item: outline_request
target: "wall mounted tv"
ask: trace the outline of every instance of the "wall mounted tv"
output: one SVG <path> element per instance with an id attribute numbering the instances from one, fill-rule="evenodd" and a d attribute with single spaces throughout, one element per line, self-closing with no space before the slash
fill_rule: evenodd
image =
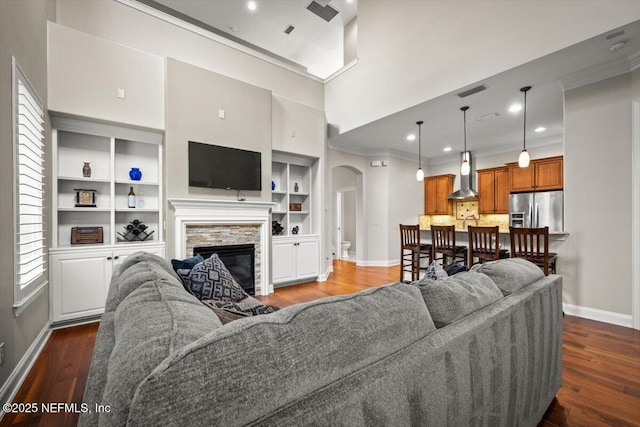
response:
<path id="1" fill-rule="evenodd" d="M 189 141 L 189 186 L 221 189 L 250 190 L 261 191 L 261 153 L 256 152 Z"/>

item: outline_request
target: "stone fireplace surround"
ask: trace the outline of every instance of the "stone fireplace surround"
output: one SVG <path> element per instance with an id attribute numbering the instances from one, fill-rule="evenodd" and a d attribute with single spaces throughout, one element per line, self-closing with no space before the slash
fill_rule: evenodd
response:
<path id="1" fill-rule="evenodd" d="M 271 232 L 270 219 L 270 211 L 274 204 L 270 202 L 192 199 L 168 199 L 169 203 L 174 211 L 174 237 L 175 245 L 174 252 L 177 257 L 185 258 L 191 255 L 187 249 L 193 247 L 193 242 L 188 242 L 188 236 L 192 230 L 197 229 L 201 234 L 203 229 L 210 227 L 213 236 L 218 235 L 221 228 L 228 228 L 228 235 L 236 230 L 246 230 L 248 225 L 257 227 L 257 232 L 252 242 L 256 244 L 256 264 L 260 270 L 260 274 L 256 274 L 256 295 L 267 295 L 273 292 L 273 287 L 270 281 L 271 248 L 269 242 Z M 216 243 L 215 236 L 212 241 L 207 239 L 207 243 Z M 229 243 L 220 240 L 220 245 Z M 230 237 L 235 243 L 239 241 Z"/>

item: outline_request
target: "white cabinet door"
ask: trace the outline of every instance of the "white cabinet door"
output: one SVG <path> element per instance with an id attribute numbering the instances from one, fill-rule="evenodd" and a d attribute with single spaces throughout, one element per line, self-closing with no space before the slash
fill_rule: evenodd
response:
<path id="1" fill-rule="evenodd" d="M 297 279 L 299 279 L 318 276 L 318 240 L 314 239 L 315 240 L 301 241 L 297 242 L 296 257 Z"/>
<path id="2" fill-rule="evenodd" d="M 81 317 L 97 315 L 101 314 L 104 310 L 109 280 L 112 268 L 111 251 L 94 251 L 81 256 L 77 253 L 56 255 L 51 255 L 52 295 L 52 322 L 69 320 Z"/>
<path id="3" fill-rule="evenodd" d="M 296 253 L 294 243 L 290 241 L 276 242 L 274 241 L 272 250 L 273 268 L 272 274 L 273 278 L 273 283 L 280 283 L 297 279 L 296 278 Z"/>

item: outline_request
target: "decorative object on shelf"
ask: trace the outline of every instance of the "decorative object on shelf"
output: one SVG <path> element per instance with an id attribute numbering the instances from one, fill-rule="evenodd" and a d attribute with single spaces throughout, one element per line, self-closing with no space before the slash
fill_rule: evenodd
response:
<path id="1" fill-rule="evenodd" d="M 469 154 L 466 148 L 466 112 L 469 108 L 469 106 L 464 106 L 460 108 L 463 113 L 463 118 L 464 138 L 464 142 L 463 161 L 461 167 L 461 175 L 469 175 L 470 171 Z"/>
<path id="2" fill-rule="evenodd" d="M 299 212 L 302 210 L 302 204 L 300 203 L 289 203 L 289 209 L 290 211 Z"/>
<path id="3" fill-rule="evenodd" d="M 142 173 L 139 168 L 133 166 L 129 172 L 129 176 L 131 180 L 137 181 L 141 180 L 142 174 Z"/>
<path id="4" fill-rule="evenodd" d="M 136 206 L 136 198 L 134 190 L 133 192 L 133 187 L 130 187 L 130 190 L 128 194 L 128 207 L 131 208 L 135 208 Z"/>
<path id="5" fill-rule="evenodd" d="M 294 185 L 294 192 L 296 192 L 296 194 L 299 190 L 299 186 L 297 182 L 295 182 Z"/>
<path id="6" fill-rule="evenodd" d="M 117 234 L 127 241 L 143 241 L 148 239 L 155 231 L 148 231 L 148 227 L 138 219 L 135 219 L 124 227 L 125 233 L 118 232 Z"/>
<path id="7" fill-rule="evenodd" d="M 70 243 L 73 245 L 78 244 L 90 244 L 103 243 L 103 227 L 98 226 L 96 227 L 72 227 L 71 232 L 71 239 Z"/>
<path id="8" fill-rule="evenodd" d="M 96 207 L 96 194 L 97 190 L 93 189 L 73 189 L 76 193 L 76 200 L 75 207 Z"/>
<path id="9" fill-rule="evenodd" d="M 137 204 L 137 208 L 140 209 L 144 209 L 144 200 L 140 199 L 141 200 L 138 200 Z"/>
<path id="10" fill-rule="evenodd" d="M 91 176 L 91 170 L 90 163 L 88 162 L 83 162 L 84 164 L 82 170 L 83 173 L 83 177 L 87 178 Z"/>
<path id="11" fill-rule="evenodd" d="M 276 187 L 276 185 L 274 181 L 271 181 L 271 187 L 272 191 L 275 191 Z"/>
<path id="12" fill-rule="evenodd" d="M 423 121 L 417 121 L 416 124 L 418 125 L 419 131 L 418 143 L 419 153 L 418 159 L 419 161 L 419 167 L 416 173 L 416 180 L 419 181 L 423 181 L 424 179 L 424 172 L 422 168 L 421 167 L 421 126 L 423 123 Z"/>
<path id="13" fill-rule="evenodd" d="M 292 229 L 292 234 L 297 235 L 299 231 L 299 226 L 294 226 Z"/>
<path id="14" fill-rule="evenodd" d="M 519 157 L 518 161 L 519 167 L 524 168 L 528 167 L 530 162 L 530 158 L 529 154 L 526 149 L 526 101 L 527 93 L 531 88 L 531 86 L 525 86 L 519 90 L 524 94 L 523 121 L 523 149 Z"/>
<path id="15" fill-rule="evenodd" d="M 272 235 L 281 235 L 284 230 L 284 228 L 279 222 L 274 220 L 273 222 L 272 220 Z"/>

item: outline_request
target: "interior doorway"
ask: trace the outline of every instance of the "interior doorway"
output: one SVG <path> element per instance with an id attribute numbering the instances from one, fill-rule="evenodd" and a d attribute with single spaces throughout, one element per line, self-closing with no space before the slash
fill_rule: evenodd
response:
<path id="1" fill-rule="evenodd" d="M 363 237 L 362 226 L 363 228 L 362 173 L 353 167 L 347 166 L 339 166 L 332 169 L 332 190 L 334 202 L 334 210 L 332 230 L 333 259 L 358 263 L 362 257 Z"/>

